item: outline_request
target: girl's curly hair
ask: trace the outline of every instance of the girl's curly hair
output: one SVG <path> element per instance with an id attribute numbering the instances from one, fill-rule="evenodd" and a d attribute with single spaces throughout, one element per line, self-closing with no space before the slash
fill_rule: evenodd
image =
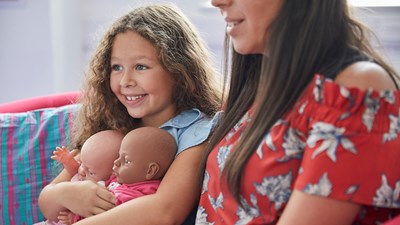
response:
<path id="1" fill-rule="evenodd" d="M 212 65 L 210 54 L 204 42 L 194 27 L 178 8 L 172 5 L 149 5 L 134 9 L 115 21 L 103 37 L 91 61 L 89 70 L 87 74 L 83 94 L 80 100 L 81 106 L 78 116 L 78 121 L 73 138 L 73 148 L 80 148 L 85 140 L 94 133 L 107 129 L 119 130 L 125 133 L 137 127 L 138 120 L 131 117 L 124 106 L 112 92 L 109 81 L 111 69 L 110 63 L 111 51 L 114 39 L 118 34 L 130 31 L 136 32 L 154 45 L 158 52 L 160 62 L 166 71 L 172 74 L 175 84 L 173 96 L 173 100 L 177 110 L 176 114 L 191 108 L 197 108 L 208 115 L 214 114 L 220 107 L 221 102 L 219 89 L 214 79 L 217 75 Z"/>

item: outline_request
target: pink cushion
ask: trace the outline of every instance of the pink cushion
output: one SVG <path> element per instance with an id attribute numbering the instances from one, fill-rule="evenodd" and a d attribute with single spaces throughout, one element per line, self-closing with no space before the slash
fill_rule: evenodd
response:
<path id="1" fill-rule="evenodd" d="M 29 98 L 15 101 L 6 103 L 0 104 L 0 113 L 9 113 L 24 112 L 39 109 L 46 108 L 50 108 L 62 106 L 76 103 L 77 99 L 80 95 L 80 91 L 76 91 L 72 92 L 68 92 L 43 96 Z"/>

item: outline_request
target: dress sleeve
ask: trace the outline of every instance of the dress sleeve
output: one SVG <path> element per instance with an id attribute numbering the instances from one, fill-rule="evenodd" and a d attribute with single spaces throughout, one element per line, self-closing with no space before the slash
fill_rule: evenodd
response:
<path id="1" fill-rule="evenodd" d="M 167 131 L 174 137 L 178 147 L 176 155 L 189 148 L 200 144 L 204 142 L 209 136 L 213 128 L 216 124 L 220 117 L 221 113 L 217 113 L 211 118 L 207 116 L 203 113 L 196 109 L 191 109 L 180 114 L 161 126 L 159 127 Z"/>
<path id="2" fill-rule="evenodd" d="M 379 91 L 368 90 L 364 91 L 354 88 L 346 88 L 318 75 L 300 103 L 297 117 L 293 122 L 304 135 L 305 149 L 298 176 L 295 182 L 295 188 L 309 194 L 341 200 L 350 201 L 365 205 L 392 208 L 400 208 L 400 91 Z"/>

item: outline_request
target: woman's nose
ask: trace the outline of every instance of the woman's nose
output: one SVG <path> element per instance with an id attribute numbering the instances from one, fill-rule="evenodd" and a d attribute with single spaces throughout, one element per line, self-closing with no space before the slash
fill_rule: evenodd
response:
<path id="1" fill-rule="evenodd" d="M 220 7 L 227 4 L 229 0 L 211 0 L 211 4 L 215 7 Z"/>

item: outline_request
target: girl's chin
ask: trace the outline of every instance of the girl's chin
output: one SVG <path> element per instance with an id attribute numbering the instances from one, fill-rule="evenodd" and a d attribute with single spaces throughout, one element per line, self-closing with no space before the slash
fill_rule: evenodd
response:
<path id="1" fill-rule="evenodd" d="M 132 118 L 137 119 L 141 119 L 142 117 L 143 116 L 139 113 L 128 110 L 128 113 Z"/>

